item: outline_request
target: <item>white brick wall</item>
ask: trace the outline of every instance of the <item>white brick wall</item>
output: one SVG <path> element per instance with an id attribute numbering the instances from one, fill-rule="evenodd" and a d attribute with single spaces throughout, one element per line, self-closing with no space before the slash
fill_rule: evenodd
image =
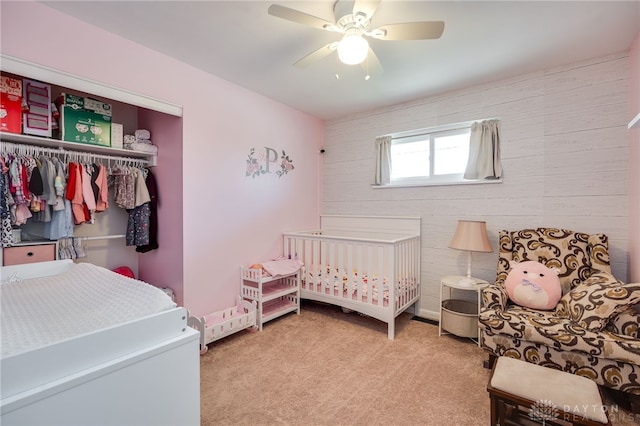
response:
<path id="1" fill-rule="evenodd" d="M 473 254 L 473 275 L 490 281 L 495 278 L 498 230 L 545 226 L 565 228 L 588 233 L 602 232 L 609 236 L 613 272 L 620 279 L 627 280 L 628 189 L 628 82 L 629 58 L 627 52 L 511 78 L 327 122 L 325 128 L 325 153 L 323 157 L 323 214 L 418 215 L 422 217 L 422 286 L 421 315 L 437 318 L 439 298 L 439 278 L 444 275 L 464 274 L 466 270 L 466 253 L 447 248 L 458 219 L 485 220 L 494 252 Z M 504 180 L 502 184 L 373 189 L 374 140 L 377 135 L 491 117 L 501 118 Z"/>

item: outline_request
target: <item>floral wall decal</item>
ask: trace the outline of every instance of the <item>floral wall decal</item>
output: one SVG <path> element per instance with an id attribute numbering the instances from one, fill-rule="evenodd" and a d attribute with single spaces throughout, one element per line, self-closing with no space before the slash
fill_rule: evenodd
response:
<path id="1" fill-rule="evenodd" d="M 256 153 L 256 148 L 251 148 L 246 163 L 246 171 L 245 176 L 254 178 L 268 173 L 272 173 L 272 169 L 276 169 L 275 174 L 280 178 L 295 169 L 293 162 L 283 149 L 282 154 L 279 156 L 276 150 L 266 146 L 264 152 Z"/>
<path id="2" fill-rule="evenodd" d="M 255 148 L 251 148 L 250 152 L 248 156 L 246 170 L 246 177 L 251 176 L 254 178 L 259 175 L 267 173 L 267 172 L 254 156 L 255 152 Z"/>
<path id="3" fill-rule="evenodd" d="M 282 150 L 281 161 L 281 166 L 280 170 L 276 171 L 276 174 L 280 177 L 295 169 L 293 163 L 285 152 L 286 151 Z"/>

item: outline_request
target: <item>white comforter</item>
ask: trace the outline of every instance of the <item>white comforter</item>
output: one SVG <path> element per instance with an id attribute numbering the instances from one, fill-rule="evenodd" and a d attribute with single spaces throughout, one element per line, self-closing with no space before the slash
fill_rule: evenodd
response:
<path id="1" fill-rule="evenodd" d="M 10 277 L 2 277 L 3 281 L 0 288 L 0 320 L 1 352 L 3 357 L 32 349 L 170 309 L 177 305 L 161 290 L 146 283 L 120 275 L 101 267 L 86 263 L 72 264 L 68 270 L 53 276 L 20 280 L 10 280 Z"/>

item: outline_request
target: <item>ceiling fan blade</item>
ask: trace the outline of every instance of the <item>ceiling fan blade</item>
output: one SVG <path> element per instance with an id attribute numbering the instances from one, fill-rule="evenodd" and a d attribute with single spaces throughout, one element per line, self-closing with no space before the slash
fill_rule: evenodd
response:
<path id="1" fill-rule="evenodd" d="M 440 38 L 444 30 L 444 21 L 433 21 L 429 22 L 418 22 L 391 24 L 382 26 L 367 34 L 374 38 L 384 40 L 416 40 L 435 39 Z"/>
<path id="2" fill-rule="evenodd" d="M 294 22 L 313 27 L 324 30 L 333 30 L 335 25 L 323 19 L 299 11 L 275 4 L 272 4 L 268 9 L 268 13 L 273 16 Z"/>
<path id="3" fill-rule="evenodd" d="M 355 0 L 353 10 L 353 14 L 356 15 L 359 13 L 365 14 L 369 20 L 371 19 L 378 7 L 380 0 Z"/>
<path id="4" fill-rule="evenodd" d="M 383 69 L 382 66 L 373 50 L 369 47 L 367 58 L 361 64 L 361 66 L 365 72 L 367 76 L 373 75 L 377 75 L 383 73 Z"/>
<path id="5" fill-rule="evenodd" d="M 302 68 L 325 57 L 334 52 L 337 48 L 338 42 L 332 42 L 311 53 L 298 61 L 294 65 L 294 66 Z"/>

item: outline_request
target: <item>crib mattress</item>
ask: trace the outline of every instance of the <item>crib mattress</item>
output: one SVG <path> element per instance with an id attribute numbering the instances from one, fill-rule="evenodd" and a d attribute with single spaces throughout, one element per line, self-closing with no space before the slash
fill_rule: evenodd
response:
<path id="1" fill-rule="evenodd" d="M 367 273 L 359 273 L 355 270 L 350 274 L 343 270 L 328 268 L 309 268 L 308 274 L 303 267 L 302 282 L 303 288 L 307 290 L 342 297 L 350 298 L 354 300 L 367 299 L 369 288 L 372 289 L 371 302 L 376 305 L 380 294 L 382 293 L 384 305 L 387 305 L 389 297 L 389 287 L 387 277 L 383 277 L 381 281 L 376 274 L 369 277 Z M 396 299 L 400 298 L 401 295 L 414 287 L 416 280 L 407 278 L 399 278 L 396 284 Z"/>
<path id="2" fill-rule="evenodd" d="M 57 275 L 20 280 L 4 276 L 0 289 L 0 329 L 2 358 L 8 356 L 123 323 L 174 308 L 176 304 L 161 290 L 146 283 L 117 274 L 104 268 L 87 263 L 72 264 L 68 270 Z"/>

